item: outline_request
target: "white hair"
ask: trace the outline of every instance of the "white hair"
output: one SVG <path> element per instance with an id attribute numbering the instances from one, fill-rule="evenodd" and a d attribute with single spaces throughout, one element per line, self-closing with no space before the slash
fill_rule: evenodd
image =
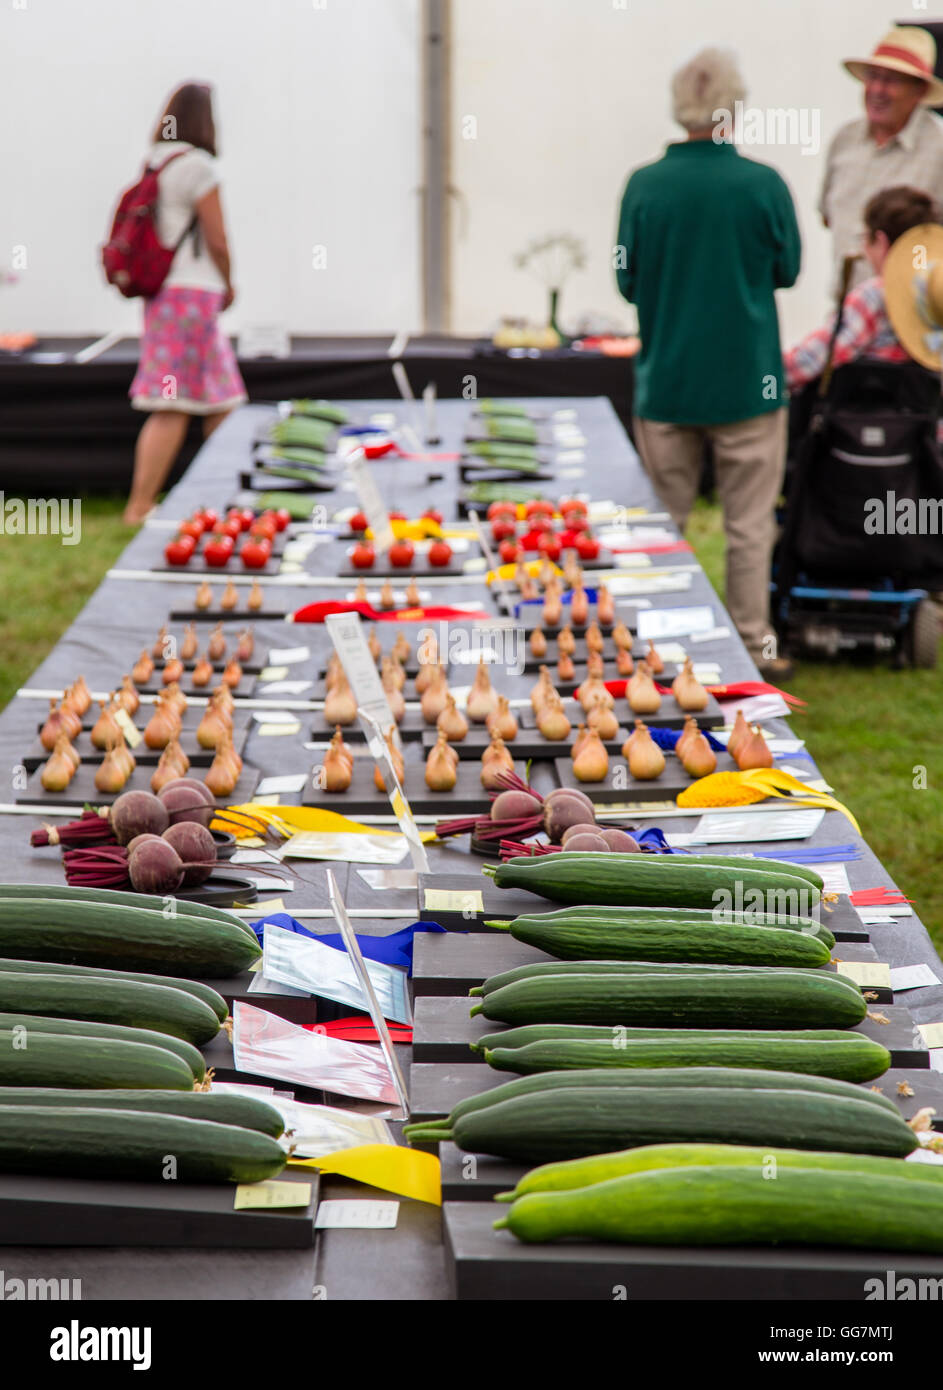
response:
<path id="1" fill-rule="evenodd" d="M 717 112 L 734 112 L 736 101 L 745 99 L 746 90 L 739 68 L 736 55 L 730 50 L 710 48 L 701 51 L 673 75 L 671 86 L 673 117 L 687 131 L 706 130 L 722 119 Z"/>

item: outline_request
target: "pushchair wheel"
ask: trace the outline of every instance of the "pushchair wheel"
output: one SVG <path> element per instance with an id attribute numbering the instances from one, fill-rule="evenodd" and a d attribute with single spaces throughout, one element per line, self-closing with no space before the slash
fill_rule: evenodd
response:
<path id="1" fill-rule="evenodd" d="M 937 663 L 941 631 L 941 624 L 936 605 L 928 599 L 923 599 L 915 607 L 907 634 L 906 644 L 908 655 L 913 666 L 920 668 L 934 668 Z"/>

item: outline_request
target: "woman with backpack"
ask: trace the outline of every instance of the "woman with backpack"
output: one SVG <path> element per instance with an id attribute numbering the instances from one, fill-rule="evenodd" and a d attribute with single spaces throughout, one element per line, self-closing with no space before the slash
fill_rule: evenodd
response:
<path id="1" fill-rule="evenodd" d="M 140 524 L 151 510 L 185 440 L 191 415 L 201 416 L 206 438 L 233 408 L 248 400 L 230 341 L 218 325 L 218 314 L 234 302 L 230 257 L 220 199 L 210 87 L 188 82 L 174 91 L 157 126 L 147 160 L 148 170 L 156 173 L 157 195 L 154 231 L 159 242 L 156 278 L 161 274 L 167 254 L 172 250 L 171 265 L 155 294 L 150 281 L 144 290 L 116 282 L 124 293 L 145 293 L 144 326 L 139 363 L 130 393 L 133 408 L 149 412 L 136 443 L 133 484 L 123 519 L 129 524 Z"/>

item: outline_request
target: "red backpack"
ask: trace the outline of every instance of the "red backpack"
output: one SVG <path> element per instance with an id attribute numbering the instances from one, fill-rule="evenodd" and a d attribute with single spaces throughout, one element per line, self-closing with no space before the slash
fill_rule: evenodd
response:
<path id="1" fill-rule="evenodd" d="M 125 297 L 153 297 L 160 289 L 170 270 L 176 251 L 195 223 L 190 223 L 175 247 L 166 247 L 160 242 L 157 233 L 158 176 L 164 168 L 189 150 L 175 151 L 159 166 L 146 166 L 140 180 L 122 194 L 113 221 L 109 238 L 102 248 L 102 259 L 106 277 Z"/>

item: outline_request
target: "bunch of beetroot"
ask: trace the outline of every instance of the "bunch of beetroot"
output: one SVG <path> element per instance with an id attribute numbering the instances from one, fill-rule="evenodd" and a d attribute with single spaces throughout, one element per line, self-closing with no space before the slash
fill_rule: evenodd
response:
<path id="1" fill-rule="evenodd" d="M 571 849 L 616 849 L 626 852 L 639 849 L 637 843 L 621 829 L 601 829 L 596 823 L 593 802 L 579 789 L 559 788 L 542 797 L 513 772 L 504 772 L 500 778 L 504 788 L 494 795 L 488 816 L 464 818 L 437 823 L 434 831 L 439 838 L 466 833 L 483 842 L 498 840 L 504 843 L 515 842 L 544 831 L 551 841 L 551 846 L 533 846 L 536 852 L 549 851 L 564 844 Z M 520 846 L 517 852 L 530 853 L 530 847 Z M 604 836 L 613 838 L 609 844 Z"/>
<path id="2" fill-rule="evenodd" d="M 166 894 L 203 884 L 210 876 L 217 863 L 216 845 L 208 826 L 215 812 L 215 799 L 202 782 L 184 777 L 168 782 L 157 795 L 142 791 L 131 791 L 117 798 L 108 815 L 108 822 L 116 843 L 67 848 L 62 856 L 69 885 L 118 889 L 130 887 L 141 893 Z"/>

